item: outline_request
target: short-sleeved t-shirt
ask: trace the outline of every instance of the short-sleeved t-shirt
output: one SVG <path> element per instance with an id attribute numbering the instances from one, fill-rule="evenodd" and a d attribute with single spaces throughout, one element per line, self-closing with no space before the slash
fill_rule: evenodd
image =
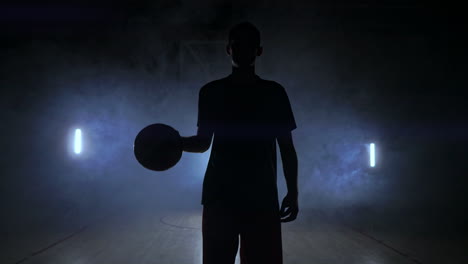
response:
<path id="1" fill-rule="evenodd" d="M 234 82 L 232 75 L 210 82 L 201 88 L 199 94 L 198 117 L 197 125 L 213 131 L 214 135 L 211 152 L 204 178 L 201 204 L 206 205 L 219 206 L 229 208 L 255 208 L 278 209 L 276 136 L 283 131 L 290 131 L 296 128 L 296 124 L 288 97 L 284 88 L 277 82 L 262 79 L 256 75 L 254 81 L 247 85 L 241 85 Z"/>

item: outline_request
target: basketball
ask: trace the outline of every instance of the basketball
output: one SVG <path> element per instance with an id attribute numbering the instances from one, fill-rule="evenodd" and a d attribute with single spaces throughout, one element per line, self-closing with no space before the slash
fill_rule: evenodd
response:
<path id="1" fill-rule="evenodd" d="M 182 140 L 178 131 L 167 125 L 159 123 L 149 125 L 141 130 L 137 135 L 134 142 L 134 154 L 138 162 L 144 167 L 150 170 L 157 171 L 164 171 L 174 166 L 180 159 L 182 155 Z"/>

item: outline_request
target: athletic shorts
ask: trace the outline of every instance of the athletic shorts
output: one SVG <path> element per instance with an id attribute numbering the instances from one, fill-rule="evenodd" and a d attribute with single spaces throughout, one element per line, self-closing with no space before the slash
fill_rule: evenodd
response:
<path id="1" fill-rule="evenodd" d="M 240 236 L 240 260 L 241 264 L 260 264 L 264 263 L 273 264 L 282 264 L 282 246 L 281 225 L 279 211 L 275 210 L 261 211 L 248 211 L 237 209 L 231 209 L 211 207 L 205 205 L 203 208 L 202 221 L 203 251 L 203 264 L 234 264 L 238 249 L 239 241 Z"/>

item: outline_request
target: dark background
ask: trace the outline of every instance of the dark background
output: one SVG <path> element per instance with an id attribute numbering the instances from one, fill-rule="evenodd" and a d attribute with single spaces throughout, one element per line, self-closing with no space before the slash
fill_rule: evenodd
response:
<path id="1" fill-rule="evenodd" d="M 83 224 L 118 209 L 129 213 L 136 208 L 201 208 L 201 185 L 210 151 L 200 154 L 184 153 L 181 161 L 169 171 L 158 173 L 145 170 L 133 157 L 133 140 L 140 129 L 151 123 L 167 123 L 187 137 L 196 133 L 198 91 L 203 84 L 230 74 L 231 66 L 224 49 L 229 27 L 248 19 L 261 30 L 264 54 L 257 59 L 256 72 L 260 77 L 277 81 L 285 87 L 290 99 L 298 127 L 293 133 L 299 159 L 300 208 L 326 211 L 344 219 L 377 225 L 389 230 L 420 227 L 423 222 L 426 230 L 454 233 L 466 231 L 467 211 L 467 161 L 466 52 L 466 19 L 460 7 L 448 4 L 441 6 L 412 1 L 308 1 L 304 3 L 293 1 L 203 1 L 171 1 L 122 2 L 14 3 L 0 5 L 1 46 L 0 50 L 1 182 L 0 188 L 1 238 L 4 243 L 31 230 L 47 230 L 52 225 Z M 72 154 L 74 128 L 83 129 L 84 143 L 82 156 Z M 368 145 L 371 141 L 377 144 L 377 167 L 368 167 Z M 285 192 L 284 179 L 280 163 L 278 179 L 281 200 Z"/>

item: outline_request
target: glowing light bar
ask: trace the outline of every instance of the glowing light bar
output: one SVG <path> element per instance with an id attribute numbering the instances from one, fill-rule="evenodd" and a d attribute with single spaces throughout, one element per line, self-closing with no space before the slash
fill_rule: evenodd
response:
<path id="1" fill-rule="evenodd" d="M 81 129 L 76 129 L 75 132 L 74 147 L 74 151 L 76 154 L 80 154 L 82 150 L 82 134 Z"/>
<path id="2" fill-rule="evenodd" d="M 370 145 L 370 165 L 371 167 L 375 167 L 375 145 L 376 144 L 372 143 Z"/>

